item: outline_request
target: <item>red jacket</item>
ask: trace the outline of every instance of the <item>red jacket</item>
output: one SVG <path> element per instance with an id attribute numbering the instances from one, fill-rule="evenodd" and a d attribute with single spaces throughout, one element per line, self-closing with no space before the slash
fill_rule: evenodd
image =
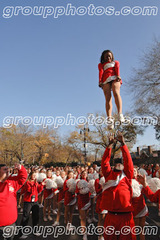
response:
<path id="1" fill-rule="evenodd" d="M 99 71 L 99 83 L 104 83 L 104 84 L 113 80 L 116 80 L 118 75 L 119 77 L 120 75 L 120 71 L 119 69 L 120 65 L 118 61 L 112 61 L 114 62 L 109 63 L 111 62 L 99 63 L 98 67 Z M 122 85 L 122 80 L 120 82 Z"/>
<path id="2" fill-rule="evenodd" d="M 0 226 L 5 226 L 13 224 L 17 219 L 17 194 L 16 194 L 18 190 L 22 187 L 25 182 L 27 178 L 27 172 L 26 170 L 22 165 L 21 168 L 18 172 L 18 176 L 13 179 L 9 178 L 4 182 L 0 182 Z"/>
<path id="3" fill-rule="evenodd" d="M 131 180 L 133 176 L 133 163 L 128 149 L 126 145 L 125 145 L 121 147 L 123 158 L 124 164 L 124 168 L 123 172 L 121 171 L 116 172 L 111 169 L 110 164 L 111 152 L 111 148 L 106 148 L 105 152 L 103 156 L 101 166 L 103 174 L 105 178 L 105 185 L 103 189 L 102 199 L 101 204 L 101 209 L 105 209 L 112 212 L 131 212 L 133 209 L 131 202 L 132 204 L 132 193 Z"/>
<path id="4" fill-rule="evenodd" d="M 27 181 L 23 187 L 22 191 L 22 195 L 24 192 L 24 196 L 23 201 L 26 202 L 32 202 L 32 197 L 34 194 L 35 198 L 34 202 L 36 202 L 38 201 L 38 193 L 42 191 L 43 189 L 43 185 L 38 183 L 39 182 L 31 181 Z"/>

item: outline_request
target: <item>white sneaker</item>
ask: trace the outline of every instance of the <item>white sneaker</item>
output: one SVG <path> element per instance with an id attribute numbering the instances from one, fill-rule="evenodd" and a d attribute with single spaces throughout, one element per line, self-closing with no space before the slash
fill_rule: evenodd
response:
<path id="1" fill-rule="evenodd" d="M 57 211 L 55 210 L 53 210 L 53 214 L 56 215 L 57 215 Z"/>
<path id="2" fill-rule="evenodd" d="M 120 113 L 118 117 L 120 122 L 123 123 L 125 121 L 124 117 L 122 113 Z"/>
<path id="3" fill-rule="evenodd" d="M 110 130 L 114 129 L 114 120 L 112 118 L 108 117 L 108 122 L 109 120 L 108 125 L 108 130 Z"/>
<path id="4" fill-rule="evenodd" d="M 39 232 L 35 233 L 34 232 L 34 236 L 38 236 L 37 237 L 41 236 L 41 233 L 37 233 Z"/>
<path id="5" fill-rule="evenodd" d="M 96 222 L 95 223 L 99 221 L 94 217 L 92 219 L 92 222 Z"/>
<path id="6" fill-rule="evenodd" d="M 51 221 L 52 221 L 52 217 L 50 216 L 48 216 L 48 220 Z"/>
<path id="7" fill-rule="evenodd" d="M 59 222 L 55 221 L 53 225 L 52 223 L 52 226 L 59 226 Z"/>
<path id="8" fill-rule="evenodd" d="M 43 221 L 46 222 L 48 220 L 47 217 L 43 217 Z"/>
<path id="9" fill-rule="evenodd" d="M 98 236 L 98 240 L 104 240 L 104 238 L 101 234 L 101 236 Z"/>
<path id="10" fill-rule="evenodd" d="M 43 204 L 39 204 L 39 208 L 43 208 L 44 207 Z"/>
<path id="11" fill-rule="evenodd" d="M 84 234 L 83 236 L 83 240 L 87 240 L 87 234 Z"/>
<path id="12" fill-rule="evenodd" d="M 26 239 L 28 236 L 27 235 L 23 235 L 18 239 Z"/>

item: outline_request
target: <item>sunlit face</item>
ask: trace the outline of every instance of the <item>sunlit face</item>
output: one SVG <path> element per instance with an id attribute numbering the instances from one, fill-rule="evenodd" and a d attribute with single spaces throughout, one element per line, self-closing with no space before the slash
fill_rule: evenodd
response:
<path id="1" fill-rule="evenodd" d="M 60 175 L 60 171 L 58 169 L 56 172 L 57 177 L 58 176 Z"/>
<path id="2" fill-rule="evenodd" d="M 51 178 L 52 176 L 52 171 L 50 169 L 47 173 L 47 177 Z"/>
<path id="3" fill-rule="evenodd" d="M 86 179 L 87 177 L 87 172 L 85 170 L 81 175 L 83 179 Z"/>
<path id="4" fill-rule="evenodd" d="M 6 166 L 4 166 L 0 168 L 0 176 L 1 180 L 2 180 L 8 177 L 8 167 Z"/>
<path id="5" fill-rule="evenodd" d="M 63 179 L 64 179 L 66 175 L 64 171 L 62 172 L 60 173 L 62 174 L 60 174 Z"/>
<path id="6" fill-rule="evenodd" d="M 33 180 L 33 182 L 36 178 L 36 173 L 33 173 L 31 176 L 31 180 Z"/>
<path id="7" fill-rule="evenodd" d="M 137 178 L 138 173 L 136 168 L 134 168 L 133 177 L 136 178 Z"/>
<path id="8" fill-rule="evenodd" d="M 89 173 L 93 174 L 94 173 L 94 169 L 92 167 L 89 169 Z"/>
<path id="9" fill-rule="evenodd" d="M 74 176 L 73 172 L 70 172 L 68 176 L 68 179 L 70 179 L 74 177 Z"/>
<path id="10" fill-rule="evenodd" d="M 156 164 L 155 169 L 155 170 L 159 170 L 159 164 Z"/>
<path id="11" fill-rule="evenodd" d="M 111 52 L 106 52 L 104 55 L 104 61 L 107 62 L 112 62 L 113 57 Z"/>
<path id="12" fill-rule="evenodd" d="M 123 164 L 119 163 L 118 162 L 115 166 L 115 169 L 121 171 L 125 168 L 124 167 Z"/>

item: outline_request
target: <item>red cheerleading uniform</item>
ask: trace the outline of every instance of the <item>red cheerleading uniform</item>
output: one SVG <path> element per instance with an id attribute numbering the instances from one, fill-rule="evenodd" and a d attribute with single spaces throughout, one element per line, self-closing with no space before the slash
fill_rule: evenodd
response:
<path id="1" fill-rule="evenodd" d="M 138 197 L 132 198 L 133 214 L 134 217 L 136 218 L 140 217 L 144 217 L 144 216 L 148 215 L 148 208 L 147 208 L 143 194 L 141 193 L 142 194 Z"/>
<path id="2" fill-rule="evenodd" d="M 58 203 L 64 200 L 65 194 L 63 188 L 58 188 L 59 192 L 58 197 Z"/>
<path id="3" fill-rule="evenodd" d="M 39 182 L 31 181 L 27 181 L 23 187 L 21 194 L 25 193 L 24 194 L 24 196 L 23 201 L 26 202 L 32 202 L 32 196 L 35 196 L 35 198 L 34 202 L 37 202 L 38 200 L 38 193 L 42 192 L 43 188 L 43 185 L 38 183 Z"/>
<path id="4" fill-rule="evenodd" d="M 102 187 L 100 183 L 99 185 L 99 179 L 96 179 L 95 182 L 95 188 L 97 196 L 96 203 L 96 210 L 95 208 L 96 213 L 100 214 L 101 213 L 104 211 L 100 208 L 100 204 L 102 199 Z"/>
<path id="5" fill-rule="evenodd" d="M 77 184 L 76 186 L 76 192 L 78 200 L 78 209 L 81 210 L 86 210 L 91 206 L 90 199 L 91 193 L 89 192 L 85 194 L 80 194 Z M 82 179 L 85 180 L 87 183 L 86 179 Z"/>
<path id="6" fill-rule="evenodd" d="M 17 218 L 17 191 L 22 187 L 25 182 L 27 178 L 27 172 L 26 170 L 22 165 L 21 168 L 18 172 L 18 176 L 13 178 L 9 178 L 3 182 L 0 182 L 0 227 L 10 225 L 16 222 Z"/>
<path id="7" fill-rule="evenodd" d="M 63 186 L 64 194 L 64 204 L 65 206 L 70 205 L 74 205 L 72 204 L 76 203 L 75 193 L 72 193 L 68 191 L 67 182 L 69 179 L 66 179 Z"/>
<path id="8" fill-rule="evenodd" d="M 106 216 L 104 225 L 105 229 L 108 226 L 113 226 L 115 230 L 112 235 L 107 235 L 107 233 L 104 233 L 105 240 L 110 239 L 108 240 L 113 240 L 117 239 L 122 240 L 129 240 L 127 239 L 133 240 L 137 237 L 131 233 L 124 235 L 121 231 L 122 227 L 127 226 L 131 228 L 135 227 L 134 223 L 132 211 L 133 211 L 132 200 L 132 190 L 131 183 L 133 176 L 133 163 L 128 149 L 126 145 L 121 147 L 124 164 L 124 171 L 116 171 L 112 170 L 109 162 L 111 157 L 111 148 L 106 148 L 105 152 L 103 156 L 101 166 L 103 174 L 105 178 L 105 184 L 103 190 L 102 199 L 100 207 L 104 209 L 108 210 L 108 214 Z M 120 231 L 120 235 L 116 235 L 115 231 Z"/>
<path id="9" fill-rule="evenodd" d="M 158 208 L 160 212 L 160 189 L 158 190 L 154 193 L 152 191 L 149 187 L 150 186 L 146 186 L 146 187 L 142 189 L 142 191 L 147 197 L 151 202 L 158 203 Z"/>
<path id="10" fill-rule="evenodd" d="M 112 81 L 117 80 L 117 76 L 120 76 L 120 69 L 119 71 L 120 63 L 117 61 L 114 61 L 110 62 L 100 63 L 98 64 L 99 74 L 99 84 L 103 83 L 104 84 L 105 84 Z M 122 80 L 120 80 L 121 85 L 122 84 Z"/>
<path id="11" fill-rule="evenodd" d="M 44 201 L 45 199 L 49 199 L 53 198 L 54 194 L 58 193 L 59 192 L 58 189 L 46 189 L 46 187 L 44 187 L 44 194 L 43 192 L 44 196 Z M 47 177 L 47 178 L 43 180 L 43 182 L 48 179 L 51 179 L 51 177 Z"/>

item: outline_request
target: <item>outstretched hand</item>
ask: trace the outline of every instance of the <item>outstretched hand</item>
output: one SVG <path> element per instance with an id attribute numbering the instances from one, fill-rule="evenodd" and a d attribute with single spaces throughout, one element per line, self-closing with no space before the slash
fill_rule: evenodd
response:
<path id="1" fill-rule="evenodd" d="M 21 164 L 16 163 L 15 165 L 15 169 L 16 169 L 20 170 L 21 168 Z"/>
<path id="2" fill-rule="evenodd" d="M 116 143 L 116 138 L 115 140 L 114 134 L 109 134 L 109 146 L 107 147 L 111 148 L 113 143 Z"/>
<path id="3" fill-rule="evenodd" d="M 120 142 L 120 143 L 124 145 L 125 143 L 123 135 L 119 130 L 117 133 L 117 136 L 115 138 L 116 140 Z"/>
<path id="4" fill-rule="evenodd" d="M 139 182 L 140 183 L 144 186 L 142 187 L 146 187 L 147 186 L 146 175 L 140 175 L 140 173 L 137 177 L 137 179 Z"/>

